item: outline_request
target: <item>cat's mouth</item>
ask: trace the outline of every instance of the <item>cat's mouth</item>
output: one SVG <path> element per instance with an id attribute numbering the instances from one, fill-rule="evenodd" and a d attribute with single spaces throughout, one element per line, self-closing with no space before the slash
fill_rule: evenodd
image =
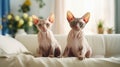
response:
<path id="1" fill-rule="evenodd" d="M 46 32 L 47 30 L 47 29 L 43 27 L 41 28 L 40 28 L 42 32 Z"/>
<path id="2" fill-rule="evenodd" d="M 80 29 L 80 27 L 76 26 L 73 28 L 77 31 L 81 30 Z"/>

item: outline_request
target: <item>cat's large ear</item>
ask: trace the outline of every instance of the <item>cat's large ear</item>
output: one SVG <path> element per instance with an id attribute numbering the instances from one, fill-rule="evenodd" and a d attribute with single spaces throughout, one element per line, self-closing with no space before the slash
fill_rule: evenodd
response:
<path id="1" fill-rule="evenodd" d="M 39 22 L 39 18 L 37 16 L 33 15 L 32 16 L 33 22 L 35 25 Z"/>
<path id="2" fill-rule="evenodd" d="M 82 17 L 83 21 L 86 23 L 88 23 L 90 16 L 90 12 L 88 12 L 83 16 Z"/>
<path id="3" fill-rule="evenodd" d="M 55 18 L 54 13 L 50 13 L 52 14 L 48 17 L 49 22 L 53 23 L 55 20 Z"/>
<path id="4" fill-rule="evenodd" d="M 67 20 L 70 22 L 75 19 L 75 18 L 71 12 L 69 11 L 67 11 Z"/>

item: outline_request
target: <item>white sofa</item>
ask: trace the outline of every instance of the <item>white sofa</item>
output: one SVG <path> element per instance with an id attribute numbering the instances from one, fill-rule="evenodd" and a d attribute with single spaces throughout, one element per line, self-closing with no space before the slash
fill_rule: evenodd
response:
<path id="1" fill-rule="evenodd" d="M 88 41 L 88 42 L 92 48 L 93 52 L 93 54 L 91 58 L 86 58 L 83 60 L 82 61 L 77 59 L 76 57 L 59 58 L 40 57 L 33 57 L 38 54 L 36 54 L 36 49 L 38 46 L 37 35 L 19 35 L 15 37 L 15 39 L 21 42 L 28 50 L 28 51 L 32 52 L 34 56 L 26 54 L 18 54 L 7 58 L 3 58 L 1 59 L 0 57 L 0 67 L 11 67 L 9 66 L 14 67 L 120 67 L 120 34 L 113 34 L 109 35 L 86 35 L 86 37 Z M 63 51 L 66 45 L 66 43 L 67 35 L 55 35 L 56 38 L 60 44 L 62 48 Z"/>

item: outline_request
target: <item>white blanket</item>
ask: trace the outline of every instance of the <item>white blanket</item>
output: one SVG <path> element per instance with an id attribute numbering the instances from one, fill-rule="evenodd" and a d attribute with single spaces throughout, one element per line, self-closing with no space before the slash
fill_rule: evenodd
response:
<path id="1" fill-rule="evenodd" d="M 76 57 L 60 58 L 56 58 L 42 57 L 38 57 L 36 58 L 30 55 L 21 54 L 19 55 L 13 56 L 6 58 L 0 58 L 0 67 L 120 67 L 120 57 L 116 58 L 115 57 L 107 58 L 87 58 L 83 60 L 82 61 L 77 59 Z"/>

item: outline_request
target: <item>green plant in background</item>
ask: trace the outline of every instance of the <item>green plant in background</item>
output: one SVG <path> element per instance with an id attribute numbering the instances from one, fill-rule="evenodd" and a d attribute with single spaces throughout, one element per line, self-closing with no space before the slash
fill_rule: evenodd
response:
<path id="1" fill-rule="evenodd" d="M 15 15 L 11 13 L 10 13 L 6 16 L 5 20 L 6 19 L 7 22 L 8 20 L 7 26 L 9 30 L 9 34 L 11 34 L 14 38 L 16 31 L 17 33 L 18 29 L 23 29 L 27 32 L 28 32 L 30 27 L 33 27 L 32 17 L 27 14 L 28 13 L 23 13 L 23 15 L 21 16 Z"/>
<path id="2" fill-rule="evenodd" d="M 26 0 L 21 6 L 19 10 L 19 12 L 21 12 L 25 13 L 30 11 L 31 1 L 30 0 Z"/>
<path id="3" fill-rule="evenodd" d="M 101 20 L 99 20 L 98 24 L 98 28 L 103 28 L 103 21 Z"/>
<path id="4" fill-rule="evenodd" d="M 46 4 L 42 1 L 44 0 L 36 0 L 39 4 L 39 8 L 43 8 L 45 5 Z"/>
<path id="5" fill-rule="evenodd" d="M 104 32 L 103 23 L 105 22 L 101 20 L 99 20 L 97 27 L 98 27 L 97 30 L 98 28 L 98 33 L 101 34 L 105 33 Z"/>
<path id="6" fill-rule="evenodd" d="M 112 34 L 113 32 L 113 27 L 109 27 L 108 29 L 107 27 L 107 32 L 108 34 Z"/>
<path id="7" fill-rule="evenodd" d="M 29 0 L 25 0 L 25 1 L 21 6 L 19 10 L 19 12 L 26 13 L 30 11 L 30 7 L 32 2 Z M 37 3 L 39 3 L 39 8 L 43 8 L 45 5 L 44 1 L 42 0 L 36 0 Z M 30 27 L 30 30 L 34 30 L 34 33 L 38 33 L 38 31 L 35 25 L 33 25 L 31 29 Z M 26 24 L 21 27 L 24 27 L 25 31 L 28 31 L 29 27 L 28 24 L 24 23 Z M 22 19 L 26 22 L 28 21 L 26 19 Z M 39 18 L 43 18 L 41 15 Z"/>

